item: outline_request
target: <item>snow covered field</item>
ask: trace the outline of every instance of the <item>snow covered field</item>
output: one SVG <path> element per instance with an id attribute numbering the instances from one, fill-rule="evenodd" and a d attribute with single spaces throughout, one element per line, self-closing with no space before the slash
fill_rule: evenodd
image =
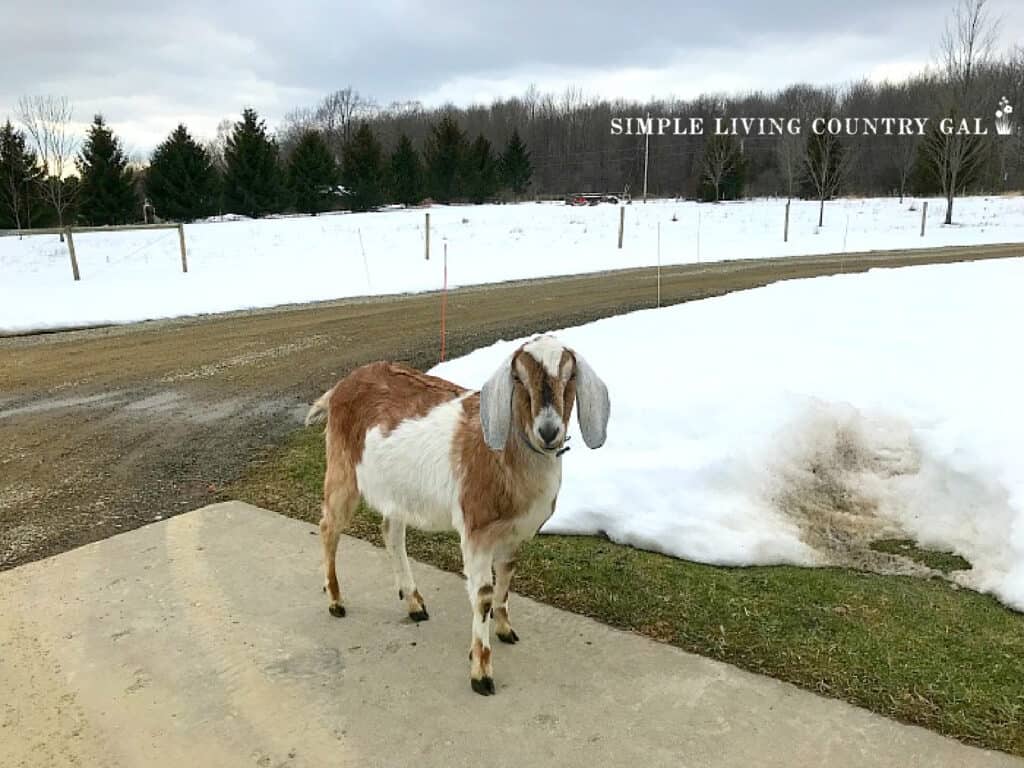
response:
<path id="1" fill-rule="evenodd" d="M 548 532 L 606 534 L 615 541 L 701 562 L 734 565 L 789 563 L 809 565 L 863 565 L 873 538 L 910 537 L 929 548 L 954 550 L 973 564 L 973 570 L 955 573 L 958 583 L 992 594 L 1017 610 L 1024 610 L 1024 472 L 1021 331 L 1024 327 L 1024 259 L 890 270 L 790 282 L 665 309 L 638 312 L 556 332 L 564 342 L 580 351 L 608 384 L 613 404 L 608 443 L 597 452 L 586 449 L 574 423 L 557 512 L 543 529 Z M 516 344 L 502 342 L 437 366 L 434 373 L 477 388 Z"/>
<path id="2" fill-rule="evenodd" d="M 624 249 L 616 249 L 619 209 L 608 204 L 585 209 L 549 204 L 431 207 L 432 257 L 428 263 L 423 256 L 423 210 L 397 210 L 375 213 L 193 224 L 186 227 L 190 273 L 181 274 L 176 231 L 81 234 L 74 237 L 83 280 L 73 283 L 66 247 L 54 236 L 0 237 L 0 334 L 58 327 L 114 323 L 358 296 L 432 290 L 442 287 L 442 246 L 449 244 L 449 283 L 459 285 L 653 265 L 657 260 L 657 228 L 660 223 L 663 264 L 743 258 L 961 244 L 1024 241 L 1024 197 L 993 197 L 958 200 L 956 227 L 941 227 L 943 205 L 931 200 L 927 237 L 919 237 L 921 201 L 888 199 L 844 200 L 827 203 L 824 229 L 817 231 L 817 203 L 795 201 L 791 216 L 790 243 L 782 243 L 783 200 L 762 200 L 716 205 L 663 201 L 627 206 Z"/>

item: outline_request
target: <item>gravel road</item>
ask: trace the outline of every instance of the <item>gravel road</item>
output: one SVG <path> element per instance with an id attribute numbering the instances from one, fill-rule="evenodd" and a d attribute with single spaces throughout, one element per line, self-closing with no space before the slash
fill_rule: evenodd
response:
<path id="1" fill-rule="evenodd" d="M 382 357 L 428 368 L 438 359 L 440 299 L 437 293 L 334 302 L 206 317 L 0 339 L 0 571 L 206 504 L 254 459 L 300 425 L 307 404 L 351 368 Z M 497 340 L 565 326 L 655 305 L 655 271 L 644 269 L 467 288 L 449 294 L 447 350 L 454 356 Z M 739 261 L 669 267 L 662 270 L 662 304 L 685 302 L 790 279 L 918 264 L 1024 256 L 1024 244 Z"/>

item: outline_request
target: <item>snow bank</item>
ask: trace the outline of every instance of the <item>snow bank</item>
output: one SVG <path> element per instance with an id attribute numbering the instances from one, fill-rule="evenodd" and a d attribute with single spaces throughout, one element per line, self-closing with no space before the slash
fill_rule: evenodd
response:
<path id="1" fill-rule="evenodd" d="M 660 223 L 662 262 L 666 264 L 744 258 L 1024 240 L 1024 198 L 991 197 L 957 200 L 957 226 L 941 227 L 943 205 L 932 200 L 928 236 L 919 238 L 921 200 L 901 204 L 895 199 L 840 200 L 826 205 L 826 227 L 818 231 L 815 202 L 793 202 L 789 243 L 782 243 L 783 200 L 761 200 L 715 205 L 661 201 L 626 207 L 624 249 L 616 249 L 619 209 L 610 205 L 582 208 L 545 204 L 432 207 L 432 260 L 423 260 L 424 210 L 250 220 L 235 216 L 186 226 L 190 273 L 180 273 L 177 232 L 159 231 L 81 234 L 74 237 L 83 280 L 73 283 L 66 248 L 56 236 L 0 237 L 0 334 L 59 327 L 116 323 L 358 296 L 432 290 L 441 288 L 443 246 L 448 244 L 450 284 L 461 285 L 653 265 L 657 260 L 657 232 Z"/>
<path id="2" fill-rule="evenodd" d="M 1024 611 L 1024 474 L 1021 330 L 1024 326 L 1024 260 L 1016 260 L 872 271 L 866 274 L 795 281 L 665 309 L 639 312 L 558 332 L 559 338 L 585 355 L 609 386 L 613 403 L 608 442 L 602 450 L 587 451 L 575 428 L 557 512 L 543 530 L 554 533 L 604 533 L 618 542 L 701 562 L 723 564 L 866 565 L 873 554 L 867 543 L 881 536 L 908 536 L 929 547 L 956 551 L 975 566 L 956 580 Z M 469 386 L 479 386 L 518 341 L 500 343 L 438 366 L 434 372 Z"/>

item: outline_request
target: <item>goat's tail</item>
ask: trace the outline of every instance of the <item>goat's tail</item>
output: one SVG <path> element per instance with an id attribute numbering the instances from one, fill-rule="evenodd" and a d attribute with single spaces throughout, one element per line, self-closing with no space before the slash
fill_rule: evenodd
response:
<path id="1" fill-rule="evenodd" d="M 325 421 L 327 417 L 330 397 L 333 392 L 333 387 L 326 392 L 312 405 L 305 418 L 305 425 L 308 427 Z"/>

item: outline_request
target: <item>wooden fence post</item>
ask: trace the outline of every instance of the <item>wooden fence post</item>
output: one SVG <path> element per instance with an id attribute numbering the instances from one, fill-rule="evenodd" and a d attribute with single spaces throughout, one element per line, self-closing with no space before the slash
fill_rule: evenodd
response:
<path id="1" fill-rule="evenodd" d="M 448 288 L 447 283 L 447 241 L 443 246 L 443 285 L 441 299 L 441 327 L 440 331 L 441 339 L 440 362 L 444 362 L 446 358 L 446 312 Z"/>
<path id="2" fill-rule="evenodd" d="M 785 208 L 784 238 L 784 242 L 788 242 L 789 223 L 790 213 L 790 209 L 791 201 L 788 199 Z"/>
<path id="3" fill-rule="evenodd" d="M 657 307 L 661 307 L 661 267 L 660 244 L 660 222 L 658 222 L 657 227 Z"/>
<path id="4" fill-rule="evenodd" d="M 696 242 L 697 264 L 701 263 L 701 255 L 700 251 L 701 241 L 701 211 L 698 206 L 697 229 Z"/>
<path id="5" fill-rule="evenodd" d="M 73 274 L 74 281 L 80 281 L 80 275 L 72 233 L 71 227 L 67 227 L 64 233 L 66 238 Z"/>
<path id="6" fill-rule="evenodd" d="M 186 247 L 183 223 L 178 223 L 177 227 L 178 229 L 180 248 L 181 262 L 183 274 L 188 272 Z"/>
<path id="7" fill-rule="evenodd" d="M 927 212 L 928 206 L 928 201 L 924 201 L 922 208 L 922 212 L 921 229 L 920 236 L 925 237 L 926 219 Z"/>
<path id="8" fill-rule="evenodd" d="M 426 211 L 425 218 L 425 260 L 429 260 L 430 256 L 430 213 Z"/>
<path id="9" fill-rule="evenodd" d="M 624 223 L 624 219 L 625 207 L 620 205 L 620 218 L 618 234 L 618 249 L 622 249 L 623 245 Z"/>

